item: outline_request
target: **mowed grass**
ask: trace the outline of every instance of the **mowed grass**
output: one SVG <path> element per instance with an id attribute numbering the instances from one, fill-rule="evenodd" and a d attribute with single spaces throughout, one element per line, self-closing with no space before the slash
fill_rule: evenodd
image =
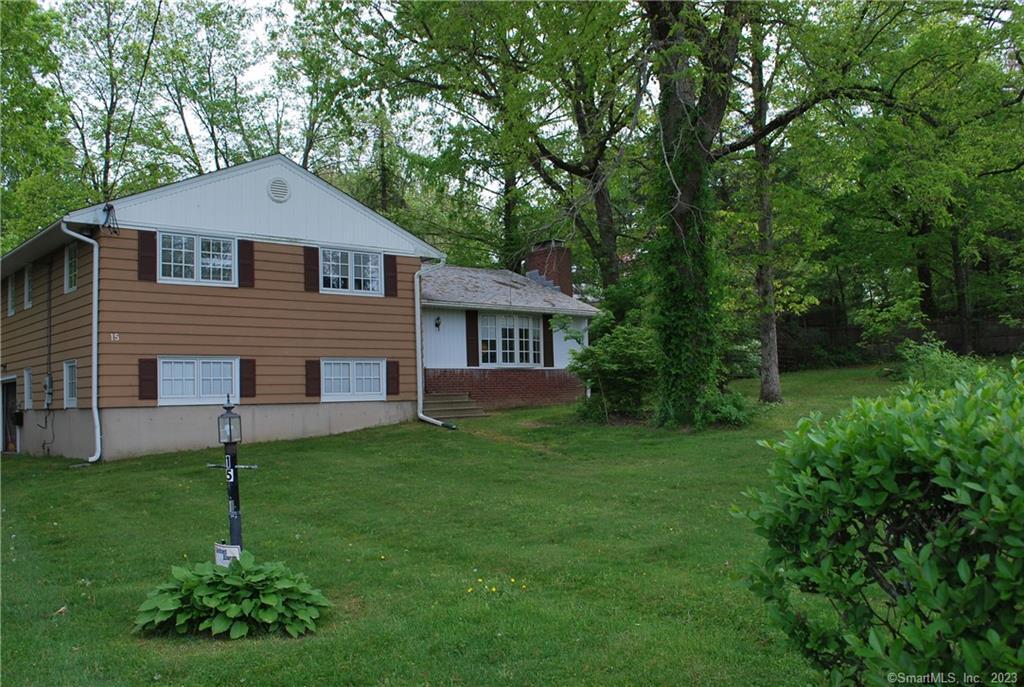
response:
<path id="1" fill-rule="evenodd" d="M 169 578 L 169 566 L 212 558 L 212 543 L 227 535 L 224 473 L 204 467 L 221 459 L 217 450 L 157 456 L 73 470 L 64 459 L 4 458 L 2 465 L 2 679 L 4 685 L 62 685 L 788 685 L 817 683 L 818 677 L 772 625 L 763 604 L 744 586 L 745 568 L 762 549 L 750 526 L 729 513 L 746 489 L 765 485 L 769 453 L 755 441 L 778 436 L 812 409 L 834 414 L 854 396 L 878 395 L 888 386 L 872 368 L 785 374 L 786 405 L 761 411 L 750 428 L 690 434 L 644 428 L 578 425 L 570 407 L 515 411 L 466 422 L 454 433 L 417 422 L 325 438 L 241 446 L 241 461 L 261 465 L 240 475 L 246 543 L 258 558 L 282 560 L 308 576 L 335 604 L 322 618 L 317 635 L 296 639 L 265 638 L 236 641 L 170 637 L 142 638 L 130 633 L 136 608 L 151 587 Z M 757 391 L 752 380 L 737 384 L 745 393 Z"/>

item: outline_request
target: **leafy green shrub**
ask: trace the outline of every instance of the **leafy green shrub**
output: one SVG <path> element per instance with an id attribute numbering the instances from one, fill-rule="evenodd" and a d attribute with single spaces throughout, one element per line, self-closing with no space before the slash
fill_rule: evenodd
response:
<path id="1" fill-rule="evenodd" d="M 217 566 L 210 562 L 197 563 L 192 569 L 177 566 L 171 567 L 174 581 L 158 586 L 140 607 L 134 631 L 148 632 L 175 631 L 181 634 L 197 634 L 209 631 L 212 636 L 227 632 L 231 639 L 243 638 L 250 632 L 287 633 L 294 637 L 315 630 L 315 620 L 320 614 L 320 609 L 331 605 L 320 591 L 312 588 L 303 575 L 293 573 L 281 562 L 256 563 L 251 552 L 244 551 L 240 560 L 233 560 L 229 567 Z"/>
<path id="2" fill-rule="evenodd" d="M 892 397 L 860 401 L 834 419 L 803 418 L 785 440 L 770 446 L 776 455 L 771 468 L 772 490 L 753 494 L 757 504 L 747 514 L 768 544 L 767 555 L 753 576 L 753 588 L 769 603 L 785 631 L 817 665 L 829 672 L 834 684 L 885 683 L 887 671 L 921 674 L 943 671 L 978 674 L 1024 670 L 1024 422 L 1024 363 L 1014 360 L 1010 369 L 977 368 L 953 388 L 930 390 L 911 384 Z"/>
<path id="3" fill-rule="evenodd" d="M 983 362 L 971 356 L 960 356 L 947 349 L 943 343 L 930 335 L 926 335 L 921 341 L 905 340 L 897 348 L 898 363 L 895 372 L 897 378 L 913 381 L 927 388 L 937 389 L 951 387 L 960 379 L 973 377 L 978 369 L 985 366 Z"/>
<path id="4" fill-rule="evenodd" d="M 639 418 L 651 413 L 650 395 L 656 387 L 658 351 L 653 331 L 642 325 L 623 323 L 604 335 L 590 346 L 575 351 L 568 367 L 591 391 L 591 397 L 584 400 L 581 412 L 585 418 L 597 421 L 608 422 L 613 416 Z"/>
<path id="5" fill-rule="evenodd" d="M 743 395 L 734 391 L 722 391 L 714 390 L 702 398 L 698 410 L 695 414 L 695 424 L 697 428 L 716 425 L 723 426 L 741 427 L 749 423 L 752 415 L 751 406 Z"/>

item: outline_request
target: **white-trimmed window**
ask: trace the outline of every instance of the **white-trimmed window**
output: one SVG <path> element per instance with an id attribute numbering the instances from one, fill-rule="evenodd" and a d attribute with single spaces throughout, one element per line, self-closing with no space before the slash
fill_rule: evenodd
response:
<path id="1" fill-rule="evenodd" d="M 24 308 L 28 309 L 32 307 L 32 264 L 28 264 L 24 269 Z"/>
<path id="2" fill-rule="evenodd" d="M 24 398 L 24 405 L 23 403 L 24 410 L 32 410 L 32 374 L 31 369 L 26 368 L 23 372 Z"/>
<path id="3" fill-rule="evenodd" d="M 376 359 L 322 359 L 321 364 L 321 396 L 323 402 L 349 401 L 386 400 L 385 370 L 385 361 Z"/>
<path id="4" fill-rule="evenodd" d="M 158 260 L 159 270 L 158 277 L 160 282 L 175 283 L 196 283 L 200 284 L 233 286 L 237 284 L 236 264 L 237 254 L 235 239 L 160 232 L 159 237 Z"/>
<path id="5" fill-rule="evenodd" d="M 63 392 L 64 408 L 77 408 L 78 396 L 77 360 L 68 360 L 63 362 Z"/>
<path id="6" fill-rule="evenodd" d="M 14 287 L 15 281 L 13 275 L 7 278 L 7 314 L 9 317 L 14 315 L 15 311 L 15 300 Z"/>
<path id="7" fill-rule="evenodd" d="M 64 292 L 69 293 L 73 292 L 77 289 L 78 281 L 78 243 L 72 243 L 65 246 L 64 259 Z"/>
<path id="8" fill-rule="evenodd" d="M 239 358 L 190 357 L 159 357 L 158 362 L 158 405 L 186 405 L 223 404 L 229 394 L 234 403 L 238 403 L 239 395 Z"/>
<path id="9" fill-rule="evenodd" d="M 320 292 L 379 295 L 383 294 L 382 281 L 382 254 L 374 252 L 362 252 L 331 248 L 320 248 Z"/>
<path id="10" fill-rule="evenodd" d="M 540 366 L 542 361 L 542 320 L 539 315 L 481 315 L 478 323 L 481 365 L 514 366 Z"/>

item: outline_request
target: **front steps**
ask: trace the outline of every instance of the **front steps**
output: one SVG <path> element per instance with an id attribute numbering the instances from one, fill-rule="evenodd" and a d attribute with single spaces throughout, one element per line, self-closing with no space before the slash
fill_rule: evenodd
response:
<path id="1" fill-rule="evenodd" d="M 424 395 L 424 415 L 438 419 L 450 419 L 474 417 L 483 417 L 488 414 L 467 394 L 447 393 L 434 393 Z"/>

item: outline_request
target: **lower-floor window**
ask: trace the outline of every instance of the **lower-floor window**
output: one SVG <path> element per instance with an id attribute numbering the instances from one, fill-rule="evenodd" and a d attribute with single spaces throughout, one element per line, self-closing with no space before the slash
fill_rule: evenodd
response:
<path id="1" fill-rule="evenodd" d="M 542 359 L 541 317 L 530 315 L 510 315 L 481 315 L 479 319 L 480 362 L 485 365 L 512 366 L 540 366 Z"/>
<path id="2" fill-rule="evenodd" d="M 64 408 L 76 408 L 78 399 L 77 361 L 73 360 L 64 361 L 63 368 L 64 378 L 63 382 L 64 400 Z"/>
<path id="3" fill-rule="evenodd" d="M 159 357 L 158 392 L 159 403 L 163 405 L 216 404 L 223 404 L 229 395 L 234 403 L 238 403 L 239 358 L 188 357 Z"/>
<path id="4" fill-rule="evenodd" d="M 385 361 L 372 359 L 322 359 L 321 364 L 321 395 L 323 401 L 385 400 L 386 392 L 384 381 L 384 373 Z"/>

